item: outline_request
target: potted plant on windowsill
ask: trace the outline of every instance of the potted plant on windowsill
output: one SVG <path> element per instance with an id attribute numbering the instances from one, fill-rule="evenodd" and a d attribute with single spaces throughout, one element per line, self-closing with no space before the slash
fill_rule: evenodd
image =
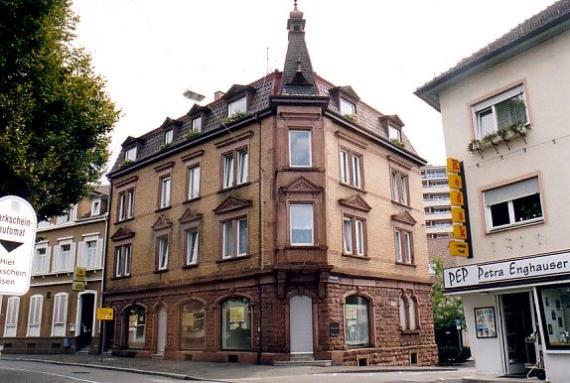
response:
<path id="1" fill-rule="evenodd" d="M 405 145 L 401 140 L 397 139 L 391 139 L 390 142 L 396 146 L 403 149 L 405 148 Z"/>
<path id="2" fill-rule="evenodd" d="M 131 160 L 125 160 L 122 165 L 122 167 L 126 167 L 131 165 L 135 162 Z"/>
<path id="3" fill-rule="evenodd" d="M 348 120 L 352 122 L 356 122 L 357 118 L 358 117 L 354 114 L 344 114 L 343 117 Z"/>
<path id="4" fill-rule="evenodd" d="M 191 139 L 196 137 L 200 135 L 202 133 L 200 132 L 195 130 L 191 130 L 186 134 L 187 139 Z"/>
<path id="5" fill-rule="evenodd" d="M 480 152 L 482 145 L 481 140 L 477 139 L 472 139 L 474 140 L 471 140 L 467 147 L 467 150 L 472 153 L 476 152 L 480 153 Z"/>
<path id="6" fill-rule="evenodd" d="M 229 116 L 224 119 L 224 123 L 225 125 L 229 125 L 241 120 L 247 117 L 248 115 L 248 113 L 244 112 L 237 112 Z"/>

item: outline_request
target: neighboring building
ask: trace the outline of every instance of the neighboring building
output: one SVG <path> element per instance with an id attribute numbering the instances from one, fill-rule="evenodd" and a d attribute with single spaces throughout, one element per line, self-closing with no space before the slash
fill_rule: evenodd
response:
<path id="1" fill-rule="evenodd" d="M 283 72 L 277 71 L 247 85 L 234 85 L 206 106 L 194 105 L 184 117 L 166 120 L 162 126 L 138 138 L 129 137 L 109 177 L 112 184 L 111 228 L 108 250 L 104 304 L 115 309 L 114 333 L 109 334 L 109 345 L 116 353 L 148 357 L 155 353 L 174 359 L 271 363 L 298 358 L 328 360 L 336 364 L 434 365 L 438 359 L 434 342 L 421 189 L 420 166 L 425 165 L 402 132 L 403 122 L 396 116 L 383 115 L 361 101 L 351 86 L 335 86 L 314 73 L 304 37 L 305 21 L 296 7 L 288 19 L 289 41 Z"/>
<path id="2" fill-rule="evenodd" d="M 421 168 L 421 172 L 424 206 L 425 214 L 426 234 L 428 238 L 448 237 L 452 235 L 451 208 L 449 194 L 449 190 L 447 175 L 446 166 L 437 166 L 429 165 Z"/>
<path id="3" fill-rule="evenodd" d="M 108 186 L 96 186 L 89 196 L 82 200 L 63 215 L 38 224 L 36 246 L 32 261 L 32 273 L 30 290 L 26 295 L 19 297 L 4 297 L 1 307 L 0 328 L 2 335 L 0 342 L 4 347 L 3 353 L 52 353 L 71 352 L 82 350 L 95 352 L 99 345 L 99 327 L 95 317 L 95 309 L 101 304 L 101 292 L 103 257 L 107 224 Z M 76 266 L 85 267 L 87 271 L 86 280 L 86 290 L 81 292 L 72 291 L 73 273 Z"/>
<path id="4" fill-rule="evenodd" d="M 460 294 L 463 298 L 471 346 L 479 371 L 496 374 L 523 374 L 538 360 L 543 361 L 548 379 L 554 383 L 568 382 L 570 357 L 570 256 L 568 198 L 570 187 L 567 164 L 570 159 L 567 116 L 570 93 L 570 0 L 562 0 L 524 22 L 500 38 L 418 89 L 416 94 L 442 113 L 448 155 L 463 161 L 469 203 L 471 242 L 473 258 L 456 260 L 463 268 L 446 270 L 446 285 L 448 294 Z"/>

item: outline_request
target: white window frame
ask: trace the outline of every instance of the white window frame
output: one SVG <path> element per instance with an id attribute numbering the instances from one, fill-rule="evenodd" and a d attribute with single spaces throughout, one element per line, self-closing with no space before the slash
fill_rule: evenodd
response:
<path id="1" fill-rule="evenodd" d="M 493 129 L 491 133 L 496 133 L 498 130 L 496 108 L 495 110 L 495 105 L 501 102 L 519 95 L 522 95 L 522 99 L 524 103 L 525 109 L 526 121 L 525 125 L 529 125 L 530 121 L 528 107 L 528 103 L 526 97 L 526 92 L 523 85 L 519 85 L 499 93 L 492 97 L 478 103 L 472 106 L 473 119 L 475 130 L 475 134 L 478 139 L 482 139 L 483 137 L 480 124 L 480 114 L 485 111 L 490 110 L 493 117 Z"/>
<path id="2" fill-rule="evenodd" d="M 80 244 L 80 253 L 81 263 L 78 258 L 77 264 L 83 266 L 90 270 L 101 268 L 102 260 L 102 256 L 103 240 L 97 235 L 90 235 L 88 236 L 84 236 L 83 240 Z M 89 249 L 88 244 L 90 242 L 95 242 L 94 254 L 91 260 L 90 258 Z"/>
<path id="3" fill-rule="evenodd" d="M 235 221 L 236 227 L 236 249 L 237 257 L 247 256 L 248 252 L 248 237 L 249 229 L 247 217 L 242 217 L 244 218 L 240 218 Z M 245 229 L 246 233 L 245 240 L 245 251 L 241 251 L 241 231 L 242 229 L 240 225 L 241 222 L 245 222 Z"/>
<path id="4" fill-rule="evenodd" d="M 244 96 L 229 103 L 228 102 L 227 111 L 227 116 L 230 117 L 238 113 L 246 113 L 247 111 L 247 98 L 248 97 Z"/>
<path id="5" fill-rule="evenodd" d="M 203 117 L 201 116 L 197 117 L 192 120 L 192 131 L 198 133 L 202 132 Z"/>
<path id="6" fill-rule="evenodd" d="M 65 272 L 73 272 L 75 261 L 76 243 L 70 239 L 59 241 L 54 256 L 52 268 L 52 272 L 58 273 Z M 64 263 L 62 260 L 62 246 L 67 246 L 68 244 L 70 248 L 69 251 L 69 255 L 68 262 Z"/>
<path id="7" fill-rule="evenodd" d="M 397 140 L 401 142 L 402 140 L 402 135 L 401 128 L 399 128 L 390 124 L 388 124 L 388 136 L 390 140 Z"/>
<path id="8" fill-rule="evenodd" d="M 392 201 L 406 206 L 410 206 L 409 195 L 409 179 L 408 175 L 396 170 L 392 169 L 390 174 L 391 194 Z"/>
<path id="9" fill-rule="evenodd" d="M 27 332 L 26 337 L 39 337 L 41 334 L 41 325 L 43 310 L 43 296 L 40 294 L 35 294 L 30 297 L 29 312 L 28 319 Z"/>
<path id="10" fill-rule="evenodd" d="M 291 246 L 313 246 L 315 241 L 315 234 L 314 232 L 315 228 L 314 215 L 314 203 L 293 202 L 289 204 L 289 228 L 290 242 Z M 310 219 L 311 227 L 311 241 L 306 243 L 300 242 L 293 242 L 293 231 L 294 230 L 293 223 L 293 211 L 295 206 L 306 206 L 311 206 L 311 221 Z"/>
<path id="11" fill-rule="evenodd" d="M 157 254 L 158 258 L 157 267 L 159 271 L 168 270 L 169 256 L 170 246 L 169 239 L 170 239 L 168 235 L 157 236 Z M 166 243 L 166 248 L 163 247 L 163 243 Z"/>
<path id="12" fill-rule="evenodd" d="M 312 168 L 312 131 L 305 129 L 289 129 L 289 166 L 292 168 Z M 293 164 L 292 148 L 292 135 L 298 133 L 308 133 L 308 139 L 309 163 L 306 165 L 297 165 Z"/>
<path id="13" fill-rule="evenodd" d="M 16 337 L 17 335 L 18 320 L 19 316 L 20 297 L 13 297 L 8 297 L 7 303 L 7 307 L 5 321 L 4 333 L 4 337 Z"/>
<path id="14" fill-rule="evenodd" d="M 355 217 L 354 222 L 355 237 L 356 241 L 355 246 L 356 255 L 360 256 L 364 256 L 366 252 L 365 241 L 366 241 L 365 234 L 365 225 L 364 220 Z"/>
<path id="15" fill-rule="evenodd" d="M 69 297 L 69 293 L 62 292 L 55 294 L 53 302 L 52 326 L 51 331 L 51 337 L 65 337 L 67 333 L 68 305 Z M 63 330 L 63 334 L 56 332 L 56 325 L 60 325 Z M 63 315 L 63 321 L 58 321 L 58 314 Z M 64 301 L 59 305 L 63 307 L 58 307 L 58 302 L 65 297 Z"/>
<path id="16" fill-rule="evenodd" d="M 44 243 L 39 243 L 35 245 L 33 261 L 33 265 L 32 274 L 35 275 L 48 274 L 50 271 L 51 252 L 51 248 L 48 244 L 48 242 L 42 242 Z M 45 249 L 45 254 L 44 252 L 42 263 L 45 267 L 41 270 L 38 270 L 38 250 Z"/>
<path id="17" fill-rule="evenodd" d="M 174 135 L 174 131 L 171 127 L 171 129 L 167 129 L 164 134 L 164 145 L 169 145 L 173 143 Z"/>
<path id="18" fill-rule="evenodd" d="M 362 159 L 360 156 L 356 155 L 353 152 L 352 157 L 352 185 L 357 188 L 362 188 Z"/>
<path id="19" fill-rule="evenodd" d="M 340 97 L 340 111 L 341 115 L 355 115 L 356 113 L 356 105 L 352 102 L 342 97 Z"/>
<path id="20" fill-rule="evenodd" d="M 354 250 L 353 237 L 353 221 L 351 217 L 344 216 L 343 219 L 343 252 L 346 254 L 352 254 Z"/>
<path id="21" fill-rule="evenodd" d="M 130 188 L 123 191 L 119 192 L 119 222 L 122 221 L 133 218 L 134 214 L 134 208 L 135 192 L 134 188 Z"/>
<path id="22" fill-rule="evenodd" d="M 198 166 L 193 166 L 188 168 L 188 192 L 187 199 L 190 200 L 196 198 L 200 196 L 201 169 L 200 165 L 196 165 Z"/>
<path id="23" fill-rule="evenodd" d="M 136 161 L 137 153 L 137 147 L 135 146 L 125 150 L 124 155 L 124 161 L 132 161 L 132 162 Z"/>
<path id="24" fill-rule="evenodd" d="M 398 228 L 394 228 L 394 238 L 395 254 L 396 262 L 406 264 L 414 264 L 413 241 L 412 233 L 413 232 Z M 404 250 L 407 250 L 407 254 L 404 254 Z"/>
<path id="25" fill-rule="evenodd" d="M 195 228 L 186 231 L 186 265 L 188 266 L 197 264 L 199 255 L 199 243 L 200 239 L 199 230 Z M 192 238 L 195 234 L 195 239 L 192 243 Z"/>
<path id="26" fill-rule="evenodd" d="M 249 224 L 247 216 L 242 216 L 223 222 L 222 223 L 222 259 L 230 259 L 236 257 L 242 257 L 247 256 L 249 250 L 248 246 L 249 240 Z M 245 253 L 240 251 L 241 244 L 240 239 L 240 230 L 241 232 L 240 223 L 241 221 L 246 221 L 246 240 L 245 245 L 246 249 Z M 230 243 L 232 247 L 230 253 L 226 253 L 226 245 Z M 229 233 L 231 233 L 228 239 L 228 232 L 226 228 L 230 228 Z"/>
<path id="27" fill-rule="evenodd" d="M 349 169 L 350 163 L 349 157 L 350 159 L 350 153 L 345 150 L 340 150 L 339 154 L 340 164 L 340 173 L 341 183 L 349 184 L 350 171 Z"/>
<path id="28" fill-rule="evenodd" d="M 247 148 L 244 148 L 236 151 L 237 163 L 237 175 L 236 184 L 239 185 L 246 183 L 248 181 L 249 165 L 249 154 Z"/>
<path id="29" fill-rule="evenodd" d="M 129 244 L 123 244 L 115 247 L 115 268 L 114 273 L 115 277 L 127 277 L 131 275 L 131 266 L 132 248 L 132 244 L 128 243 Z M 121 267 L 122 262 L 122 273 L 119 272 Z"/>
<path id="30" fill-rule="evenodd" d="M 235 236 L 233 227 L 234 223 L 233 221 L 222 222 L 222 259 L 229 259 L 233 257 L 236 250 L 234 247 L 235 243 L 234 235 Z M 231 250 L 227 253 L 227 244 L 231 244 L 232 246 Z M 229 233 L 227 229 L 228 226 L 230 228 Z M 230 238 L 228 238 L 228 232 L 229 234 Z"/>
<path id="31" fill-rule="evenodd" d="M 95 216 L 101 214 L 101 198 L 96 198 L 91 201 L 91 216 Z"/>
<path id="32" fill-rule="evenodd" d="M 171 174 L 160 178 L 160 199 L 159 208 L 164 209 L 162 208 L 167 208 L 171 206 L 171 197 L 172 179 Z"/>
<path id="33" fill-rule="evenodd" d="M 234 186 L 234 170 L 236 158 L 235 159 L 235 154 L 233 151 L 224 155 L 223 156 L 223 189 L 227 189 Z"/>

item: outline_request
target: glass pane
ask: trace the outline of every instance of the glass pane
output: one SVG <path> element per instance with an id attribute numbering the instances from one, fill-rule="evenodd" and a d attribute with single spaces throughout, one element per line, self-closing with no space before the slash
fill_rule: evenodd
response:
<path id="1" fill-rule="evenodd" d="M 348 176 L 349 172 L 348 163 L 348 155 L 346 152 L 342 151 L 340 153 L 340 165 L 341 177 L 341 181 L 345 183 L 348 183 Z"/>
<path id="2" fill-rule="evenodd" d="M 246 112 L 246 97 L 243 97 L 233 102 L 228 105 L 228 116 L 230 117 L 235 114 L 237 113 Z"/>
<path id="3" fill-rule="evenodd" d="M 400 129 L 397 128 L 392 126 L 389 126 L 389 139 L 392 140 L 396 140 L 401 141 L 401 133 Z"/>
<path id="4" fill-rule="evenodd" d="M 505 225 L 511 223 L 510 220 L 509 215 L 508 202 L 502 203 L 490 206 L 492 225 L 494 227 Z"/>
<path id="5" fill-rule="evenodd" d="M 249 350 L 251 347 L 251 329 L 249 307 L 249 302 L 245 299 L 231 299 L 222 303 L 222 348 L 226 350 Z"/>
<path id="6" fill-rule="evenodd" d="M 238 222 L 238 227 L 239 255 L 243 255 L 247 254 L 248 246 L 247 241 L 248 243 L 248 230 L 247 219 L 240 219 Z"/>
<path id="7" fill-rule="evenodd" d="M 205 331 L 205 310 L 203 304 L 197 301 L 193 301 L 183 305 L 180 317 L 180 349 L 200 349 L 204 347 Z"/>
<path id="8" fill-rule="evenodd" d="M 392 172 L 391 177 L 391 186 L 392 200 L 394 201 L 398 201 L 399 199 L 398 180 L 398 175 L 396 172 Z"/>
<path id="9" fill-rule="evenodd" d="M 246 182 L 247 182 L 248 174 L 248 152 L 245 150 L 243 150 L 238 153 L 238 184 L 242 184 Z"/>
<path id="10" fill-rule="evenodd" d="M 521 94 L 496 104 L 495 109 L 497 116 L 497 126 L 499 130 L 502 129 L 509 128 L 514 125 L 523 124 L 527 123 L 526 107 L 524 101 L 523 95 Z"/>
<path id="11" fill-rule="evenodd" d="M 196 264 L 197 260 L 198 252 L 198 233 L 197 231 L 187 232 L 187 264 L 189 265 Z"/>
<path id="12" fill-rule="evenodd" d="M 542 288 L 540 291 L 542 307 L 542 315 L 545 325 L 544 333 L 547 338 L 547 344 L 552 347 L 563 348 L 570 348 L 570 286 L 559 286 L 561 287 Z"/>
<path id="13" fill-rule="evenodd" d="M 131 260 L 132 250 L 131 245 L 127 245 L 124 249 L 124 254 L 125 264 L 124 268 L 125 272 L 125 275 L 130 275 L 131 271 Z"/>
<path id="14" fill-rule="evenodd" d="M 225 188 L 233 186 L 233 167 L 234 169 L 233 160 L 233 155 L 228 155 L 224 157 L 224 186 Z"/>
<path id="15" fill-rule="evenodd" d="M 311 167 L 311 135 L 310 131 L 290 131 L 290 166 Z"/>
<path id="16" fill-rule="evenodd" d="M 355 106 L 353 103 L 341 98 L 340 101 L 340 111 L 342 115 L 354 115 L 355 113 Z"/>
<path id="17" fill-rule="evenodd" d="M 394 234 L 394 240 L 395 248 L 396 260 L 401 262 L 402 261 L 401 244 L 400 233 L 399 231 L 395 231 Z"/>
<path id="18" fill-rule="evenodd" d="M 346 219 L 345 218 L 343 227 L 344 249 L 345 253 L 349 253 L 348 254 L 352 253 L 352 220 L 350 219 Z"/>
<path id="19" fill-rule="evenodd" d="M 233 242 L 234 244 L 232 226 L 233 228 L 232 222 L 228 222 L 223 224 L 223 258 L 230 257 L 233 255 Z"/>
<path id="20" fill-rule="evenodd" d="M 356 187 L 361 187 L 361 164 L 360 157 L 357 156 L 353 156 L 353 185 Z"/>
<path id="21" fill-rule="evenodd" d="M 356 220 L 356 229 L 355 233 L 356 241 L 356 246 L 357 254 L 360 255 L 364 255 L 364 225 L 363 221 L 359 220 Z"/>
<path id="22" fill-rule="evenodd" d="M 291 231 L 291 244 L 313 244 L 313 204 L 291 204 L 290 209 Z"/>
<path id="23" fill-rule="evenodd" d="M 365 346 L 369 345 L 369 325 L 368 302 L 364 297 L 352 296 L 347 298 L 345 306 L 345 323 L 346 343 L 350 346 Z"/>
<path id="24" fill-rule="evenodd" d="M 411 297 L 408 301 L 409 305 L 409 329 L 411 330 L 415 330 L 417 326 L 416 321 L 416 309 L 415 302 Z"/>
<path id="25" fill-rule="evenodd" d="M 196 132 L 201 132 L 202 128 L 202 118 L 200 117 L 196 118 L 192 121 L 192 130 Z"/>
<path id="26" fill-rule="evenodd" d="M 137 306 L 132 308 L 127 312 L 128 330 L 128 348 L 143 348 L 145 340 L 145 312 L 143 308 Z"/>
<path id="27" fill-rule="evenodd" d="M 167 267 L 168 257 L 168 240 L 165 238 L 161 238 L 159 241 L 159 269 L 163 269 Z"/>
<path id="28" fill-rule="evenodd" d="M 172 129 L 165 132 L 165 144 L 169 144 L 172 143 L 173 139 L 173 131 Z"/>
<path id="29" fill-rule="evenodd" d="M 407 324 L 406 307 L 405 302 L 403 298 L 399 298 L 399 315 L 400 325 L 403 330 L 409 329 L 408 328 Z"/>
<path id="30" fill-rule="evenodd" d="M 495 132 L 494 118 L 492 109 L 490 108 L 484 110 L 477 113 L 478 124 L 479 132 L 479 138 L 482 138 L 491 133 Z"/>
<path id="31" fill-rule="evenodd" d="M 515 217 L 515 221 L 518 222 L 534 219 L 542 217 L 542 213 L 540 199 L 540 194 L 536 194 L 534 195 L 528 196 L 514 200 L 513 205 Z"/>

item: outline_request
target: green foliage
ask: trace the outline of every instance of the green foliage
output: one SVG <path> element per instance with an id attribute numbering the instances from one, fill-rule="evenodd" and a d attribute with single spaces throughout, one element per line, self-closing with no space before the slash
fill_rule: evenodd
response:
<path id="1" fill-rule="evenodd" d="M 107 148 L 112 127 L 118 118 L 118 112 L 104 89 L 105 81 L 93 72 L 89 55 L 71 45 L 75 25 L 77 18 L 70 12 L 70 0 L 39 0 L 33 1 L 5 0 L 0 3 L 0 154 L 0 195 L 11 194 L 19 195 L 31 202 L 41 218 L 57 215 L 82 198 L 88 192 L 90 184 L 98 181 L 102 174 L 109 155 Z"/>
<path id="2" fill-rule="evenodd" d="M 357 120 L 357 116 L 353 114 L 344 114 L 343 116 L 344 118 L 353 122 L 355 122 Z"/>
<path id="3" fill-rule="evenodd" d="M 461 322 L 464 322 L 464 316 L 462 302 L 460 298 L 452 296 L 444 296 L 443 291 L 443 263 L 440 259 L 436 259 L 434 263 L 435 274 L 435 281 L 432 287 L 431 295 L 432 297 L 432 304 L 434 323 L 435 328 L 439 329 L 453 325 L 458 318 Z"/>
<path id="4" fill-rule="evenodd" d="M 397 139 L 390 139 L 391 143 L 402 149 L 406 147 L 405 146 L 403 142 Z"/>
<path id="5" fill-rule="evenodd" d="M 224 124 L 229 125 L 241 120 L 247 117 L 249 115 L 245 112 L 238 112 L 229 116 L 224 119 Z"/>
<path id="6" fill-rule="evenodd" d="M 200 135 L 202 133 L 194 130 L 190 130 L 187 134 L 187 136 L 186 134 L 187 139 L 191 139 Z"/>

